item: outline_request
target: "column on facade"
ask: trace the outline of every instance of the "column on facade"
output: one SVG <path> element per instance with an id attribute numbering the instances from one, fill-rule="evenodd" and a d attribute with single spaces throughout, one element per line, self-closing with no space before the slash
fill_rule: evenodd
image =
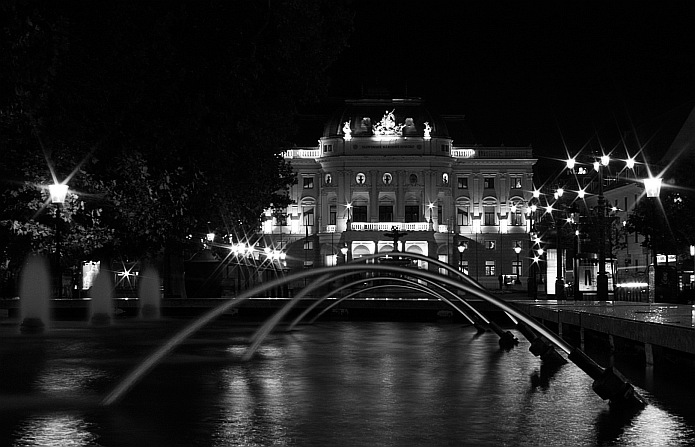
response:
<path id="1" fill-rule="evenodd" d="M 481 175 L 479 172 L 472 175 L 473 185 L 471 200 L 471 208 L 470 213 L 472 213 L 472 217 L 476 216 L 480 217 L 481 213 L 482 199 L 482 194 Z"/>
<path id="2" fill-rule="evenodd" d="M 344 202 L 337 204 L 342 207 L 342 210 L 337 210 L 340 214 L 341 218 L 340 219 L 343 223 L 342 227 L 342 231 L 347 231 L 347 222 L 349 215 L 345 205 L 351 202 L 350 191 L 351 174 L 349 170 L 339 170 L 340 178 L 338 196 L 338 200 L 342 200 Z"/>
<path id="3" fill-rule="evenodd" d="M 405 218 L 404 214 L 405 210 L 404 181 L 405 183 L 405 171 L 399 170 L 396 173 L 396 195 L 394 215 L 394 220 L 398 222 L 404 222 Z"/>
<path id="4" fill-rule="evenodd" d="M 424 170 L 421 175 L 422 181 L 424 186 L 422 190 L 421 199 L 421 203 L 420 208 L 424 213 L 424 221 L 429 223 L 430 211 L 429 204 L 435 202 L 432 194 L 433 190 L 432 185 L 432 170 Z M 432 213 L 433 223 L 436 216 Z"/>
<path id="5" fill-rule="evenodd" d="M 369 206 L 370 210 L 369 209 L 370 222 L 379 222 L 379 196 L 378 187 L 380 179 L 379 176 L 380 172 L 376 170 L 370 170 L 369 175 L 371 183 L 370 188 Z"/>

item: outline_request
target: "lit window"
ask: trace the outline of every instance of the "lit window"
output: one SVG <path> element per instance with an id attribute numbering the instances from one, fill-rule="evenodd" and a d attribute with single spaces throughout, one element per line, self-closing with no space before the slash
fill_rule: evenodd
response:
<path id="1" fill-rule="evenodd" d="M 469 225 L 470 219 L 469 221 L 469 216 L 468 205 L 459 205 L 461 206 L 457 206 L 457 225 L 461 226 L 465 226 Z"/>
<path id="2" fill-rule="evenodd" d="M 392 175 L 389 173 L 384 173 L 382 179 L 384 184 L 386 185 L 390 185 L 392 182 Z"/>
<path id="3" fill-rule="evenodd" d="M 304 250 L 313 250 L 314 248 L 313 240 L 306 240 L 308 241 L 304 241 Z"/>
<path id="4" fill-rule="evenodd" d="M 511 189 L 521 189 L 522 187 L 522 181 L 521 177 L 511 177 L 510 180 L 511 186 L 510 184 Z"/>
<path id="5" fill-rule="evenodd" d="M 457 181 L 458 189 L 468 189 L 468 178 L 466 177 L 457 177 Z"/>
<path id="6" fill-rule="evenodd" d="M 329 225 L 336 225 L 337 215 L 337 209 L 336 205 L 330 205 L 329 210 Z"/>
<path id="7" fill-rule="evenodd" d="M 313 226 L 314 224 L 314 212 L 313 207 L 312 209 L 308 209 L 304 211 L 304 225 L 307 226 Z"/>
<path id="8" fill-rule="evenodd" d="M 313 189 L 314 185 L 314 181 L 313 177 L 304 177 L 303 180 L 303 188 L 306 189 Z"/>
<path id="9" fill-rule="evenodd" d="M 493 177 L 484 177 L 483 181 L 485 190 L 486 189 L 494 189 L 495 187 L 495 178 Z"/>
<path id="10" fill-rule="evenodd" d="M 497 214 L 495 211 L 496 206 L 484 206 L 484 221 L 483 225 L 488 226 L 493 226 L 497 225 Z"/>
<path id="11" fill-rule="evenodd" d="M 485 263 L 485 275 L 488 276 L 495 276 L 495 261 L 493 260 L 486 260 Z"/>
<path id="12" fill-rule="evenodd" d="M 331 185 L 332 183 L 332 175 L 330 174 L 326 174 L 325 177 L 325 181 L 326 185 Z"/>
<path id="13" fill-rule="evenodd" d="M 449 183 L 449 175 L 447 173 L 443 173 L 442 176 L 442 181 L 443 185 L 448 185 Z"/>
<path id="14" fill-rule="evenodd" d="M 468 260 L 461 260 L 460 263 L 460 268 L 461 272 L 467 275 L 469 274 L 469 264 Z"/>
<path id="15" fill-rule="evenodd" d="M 487 250 L 495 250 L 496 246 L 496 242 L 493 240 L 486 240 L 485 242 L 485 246 Z"/>

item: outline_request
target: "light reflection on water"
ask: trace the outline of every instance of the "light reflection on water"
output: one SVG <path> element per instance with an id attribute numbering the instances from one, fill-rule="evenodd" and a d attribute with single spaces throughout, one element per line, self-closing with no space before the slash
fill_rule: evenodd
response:
<path id="1" fill-rule="evenodd" d="M 528 351 L 528 343 L 517 333 L 522 343 L 510 351 L 500 350 L 494 333 L 476 335 L 473 329 L 453 324 L 349 322 L 325 323 L 288 333 L 273 333 L 250 362 L 240 362 L 246 340 L 228 321 L 207 329 L 172 354 L 113 408 L 68 408 L 48 409 L 42 404 L 2 411 L 3 396 L 18 397 L 11 381 L 20 382 L 19 392 L 29 395 L 86 395 L 104 392 L 157 345 L 150 330 L 121 331 L 114 337 L 102 336 L 84 344 L 84 333 L 39 341 L 16 336 L 0 338 L 0 417 L 11 424 L 0 430 L 0 443 L 19 446 L 52 445 L 247 446 L 464 445 L 687 445 L 695 434 L 695 409 L 683 414 L 682 396 L 670 395 L 663 401 L 640 389 L 652 404 L 635 416 L 616 413 L 591 390 L 591 380 L 572 363 L 556 369 L 541 368 L 540 361 Z M 22 362 L 28 345 L 32 358 Z"/>

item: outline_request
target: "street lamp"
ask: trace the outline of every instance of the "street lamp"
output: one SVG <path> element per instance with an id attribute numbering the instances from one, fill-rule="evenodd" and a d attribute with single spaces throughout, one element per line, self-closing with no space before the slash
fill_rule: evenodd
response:
<path id="1" fill-rule="evenodd" d="M 432 231 L 434 231 L 433 230 L 432 209 L 434 208 L 434 204 L 433 203 L 429 203 L 428 205 L 429 211 L 429 230 Z"/>
<path id="2" fill-rule="evenodd" d="M 351 228 L 351 211 L 352 205 L 351 203 L 347 203 L 345 206 L 348 214 L 346 224 L 346 230 L 350 230 Z"/>
<path id="3" fill-rule="evenodd" d="M 522 249 L 519 245 L 517 241 L 514 248 L 514 250 L 516 254 L 516 275 L 515 284 L 521 284 L 521 282 L 519 278 L 521 271 L 519 256 Z"/>
<path id="4" fill-rule="evenodd" d="M 603 168 L 609 164 L 610 160 L 609 155 L 602 155 L 600 161 L 594 162 L 594 167 L 598 173 L 599 186 L 598 205 L 599 239 L 599 269 L 597 277 L 597 300 L 608 301 L 608 278 L 605 266 L 605 260 L 606 256 L 605 249 L 605 200 L 603 188 Z"/>
<path id="5" fill-rule="evenodd" d="M 561 300 L 565 299 L 563 261 L 562 241 L 561 238 L 562 234 L 560 222 L 561 218 L 558 212 L 558 216 L 555 221 L 556 239 L 556 254 L 557 260 L 556 267 L 557 269 L 556 274 L 555 289 L 556 299 Z M 555 195 L 556 200 L 560 200 L 564 193 L 564 189 L 560 187 L 556 190 Z M 568 163 L 568 169 L 569 167 L 569 161 Z"/>
<path id="6" fill-rule="evenodd" d="M 529 209 L 529 219 L 530 217 L 529 234 L 532 239 L 529 244 L 529 249 L 531 253 L 530 257 L 532 261 L 529 267 L 528 274 L 528 281 L 527 286 L 528 292 L 528 296 L 536 298 L 537 296 L 536 267 L 536 260 L 535 253 L 533 253 L 533 248 L 535 245 L 535 241 L 533 236 L 535 232 L 535 226 L 534 222 L 537 206 L 535 202 L 540 197 L 540 193 L 538 190 L 534 190 L 533 195 L 533 199 L 531 199 Z"/>
<path id="7" fill-rule="evenodd" d="M 657 258 L 657 248 L 655 242 L 655 234 L 651 235 L 651 240 L 653 263 L 653 268 L 649 278 L 652 286 L 649 293 L 649 301 L 654 303 L 656 295 L 656 280 Z M 643 180 L 647 197 L 653 199 L 658 199 L 660 192 L 662 181 L 661 177 L 650 177 Z M 656 230 L 653 226 L 652 233 L 656 232 Z"/>
<path id="8" fill-rule="evenodd" d="M 460 254 L 459 257 L 459 270 L 463 273 L 465 273 L 463 269 L 463 261 L 462 256 L 468 245 L 464 242 L 460 242 L 457 248 Z"/>
<path id="9" fill-rule="evenodd" d="M 51 202 L 56 205 L 56 223 L 55 227 L 56 249 L 57 286 L 58 288 L 58 298 L 62 299 L 62 281 L 61 258 L 61 238 L 60 229 L 61 209 L 64 204 L 68 190 L 68 184 L 61 184 L 55 183 L 48 186 Z"/>

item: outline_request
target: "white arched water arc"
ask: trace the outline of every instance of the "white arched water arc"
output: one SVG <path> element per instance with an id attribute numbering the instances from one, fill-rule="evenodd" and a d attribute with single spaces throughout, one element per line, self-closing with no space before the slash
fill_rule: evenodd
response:
<path id="1" fill-rule="evenodd" d="M 398 256 L 425 261 L 433 264 L 443 269 L 478 289 L 492 300 L 498 299 L 491 294 L 480 284 L 469 276 L 445 263 L 433 258 L 430 258 L 421 254 L 410 252 L 401 252 Z M 389 255 L 389 253 L 377 253 L 379 254 L 366 255 L 352 261 L 352 263 L 362 263 L 371 260 L 384 257 Z M 511 314 L 505 311 L 505 313 L 515 325 L 518 324 L 518 320 Z"/>
<path id="2" fill-rule="evenodd" d="M 317 300 L 308 307 L 289 325 L 288 330 L 292 330 L 300 321 L 322 302 L 328 299 L 333 295 L 343 290 L 354 286 L 363 283 L 365 280 L 359 280 L 344 284 L 329 292 Z M 430 282 L 430 285 L 437 287 L 441 292 L 450 294 L 454 298 L 458 299 L 462 303 L 472 312 L 485 323 L 489 324 L 488 320 L 485 316 L 472 306 L 464 299 L 439 284 L 435 282 Z M 396 282 L 400 282 L 408 284 L 418 284 L 417 282 L 403 278 L 385 277 L 372 277 L 368 281 L 381 280 L 387 280 Z M 309 322 L 311 325 L 318 317 L 318 315 Z M 457 311 L 461 311 L 458 307 L 454 306 Z M 325 309 L 320 313 L 322 314 L 329 309 Z M 425 292 L 429 292 L 429 289 L 425 289 Z M 338 300 L 343 301 L 345 297 Z M 330 308 L 336 305 L 331 304 Z M 471 324 L 476 324 L 472 320 Z M 354 297 L 354 294 L 349 295 Z M 465 315 L 467 319 L 469 317 Z"/>
<path id="3" fill-rule="evenodd" d="M 346 265 L 326 267 L 296 273 L 267 283 L 250 290 L 236 299 L 223 303 L 197 319 L 175 335 L 121 381 L 102 401 L 102 405 L 110 405 L 117 401 L 145 374 L 152 368 L 167 354 L 185 339 L 215 318 L 237 305 L 255 295 L 283 284 L 289 282 L 320 275 L 333 274 L 339 271 L 359 272 L 363 271 L 380 272 L 389 272 L 412 276 L 418 276 L 426 280 L 442 282 L 451 287 L 472 294 L 493 304 L 523 321 L 568 354 L 573 350 L 571 346 L 554 333 L 538 323 L 531 317 L 512 307 L 508 303 L 484 293 L 480 293 L 480 289 L 456 281 L 448 277 L 424 271 L 399 267 L 376 265 Z"/>

